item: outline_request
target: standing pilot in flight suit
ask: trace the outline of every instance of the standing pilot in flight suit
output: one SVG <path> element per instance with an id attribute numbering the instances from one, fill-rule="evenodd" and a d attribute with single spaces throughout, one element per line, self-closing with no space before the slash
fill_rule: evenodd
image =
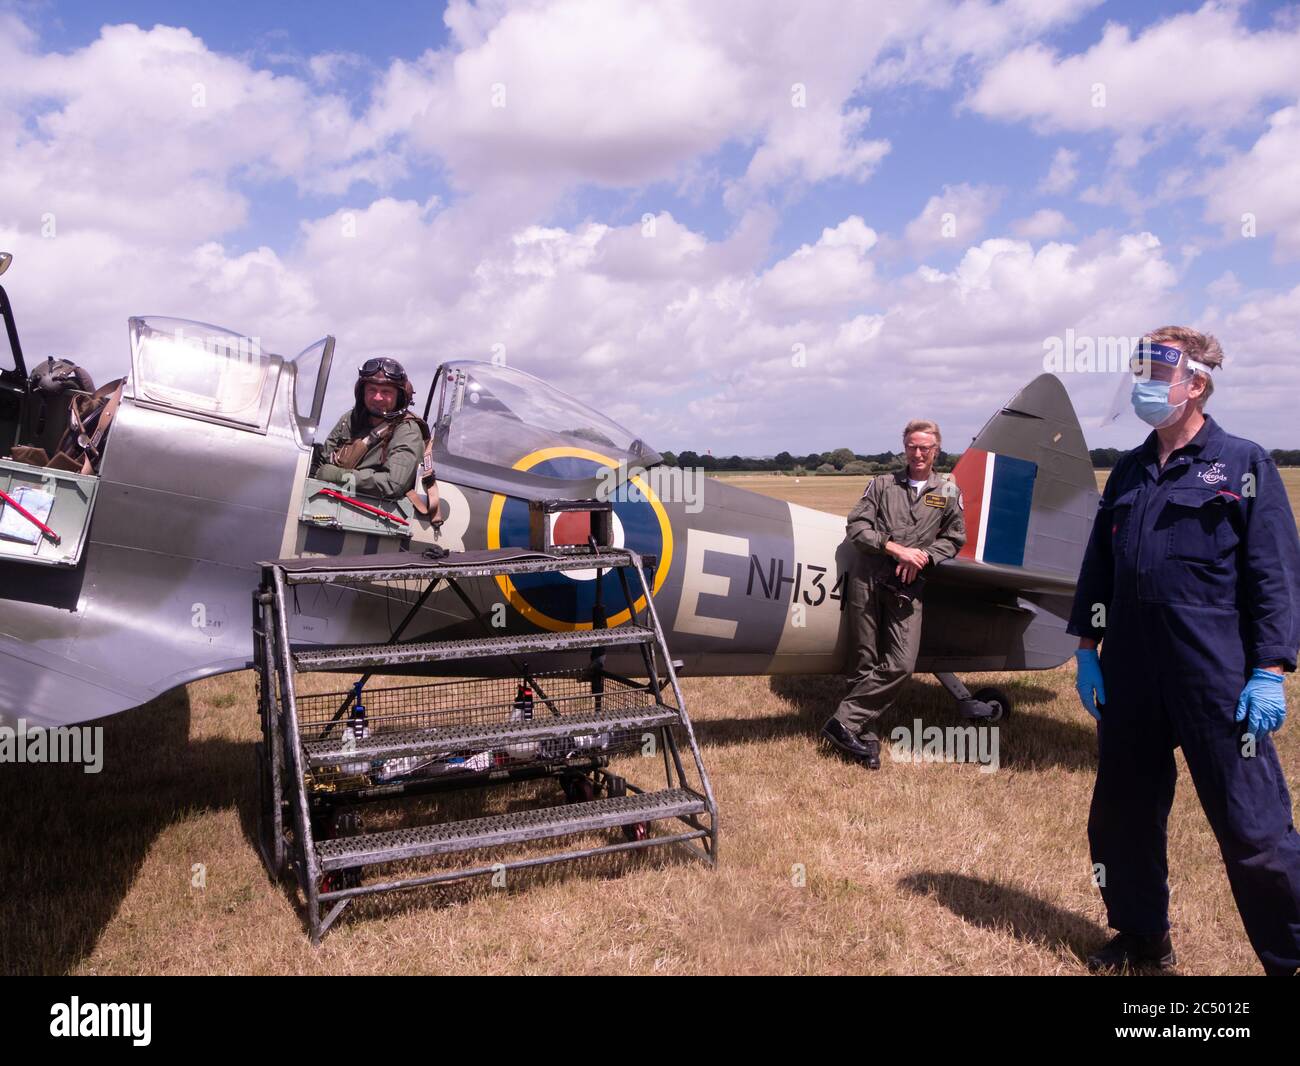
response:
<path id="1" fill-rule="evenodd" d="M 1181 327 L 1166 327 L 1145 337 L 1134 360 L 1131 402 L 1140 417 L 1156 428 L 1140 447 L 1122 456 L 1108 479 L 1079 576 L 1068 632 L 1080 636 L 1077 685 L 1084 707 L 1098 720 L 1099 758 L 1088 829 L 1094 868 L 1115 937 L 1087 960 L 1092 970 L 1171 965 L 1176 961 L 1169 933 L 1166 828 L 1177 779 L 1174 747 L 1182 747 L 1196 791 L 1221 849 L 1231 888 L 1250 941 L 1269 975 L 1293 975 L 1300 964 L 1300 846 L 1282 768 L 1269 734 L 1285 721 L 1283 671 L 1294 671 L 1300 639 L 1300 540 L 1284 486 L 1269 454 L 1250 441 L 1230 435 L 1202 411 L 1224 356 L 1215 338 Z"/>
<path id="2" fill-rule="evenodd" d="M 847 539 L 857 550 L 848 582 L 846 610 L 854 641 L 847 691 L 821 735 L 837 749 L 873 771 L 880 768 L 880 742 L 872 726 L 891 705 L 914 670 L 921 642 L 922 596 L 926 572 L 942 560 L 954 558 L 966 541 L 961 499 L 953 484 L 933 473 L 942 440 L 938 424 L 928 420 L 912 420 L 903 430 L 906 469 L 874 478 L 847 519 Z"/>

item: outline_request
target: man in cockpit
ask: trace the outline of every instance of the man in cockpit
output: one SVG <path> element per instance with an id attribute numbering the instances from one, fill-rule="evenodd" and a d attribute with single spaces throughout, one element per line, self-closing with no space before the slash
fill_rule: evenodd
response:
<path id="1" fill-rule="evenodd" d="M 368 360 L 360 368 L 354 390 L 355 406 L 342 416 L 321 447 L 322 462 L 314 476 L 319 479 L 349 486 L 358 494 L 392 500 L 402 497 L 414 488 L 418 471 L 425 456 L 425 442 L 429 434 L 420 419 L 409 408 L 415 393 L 403 367 L 395 359 L 380 357 Z"/>

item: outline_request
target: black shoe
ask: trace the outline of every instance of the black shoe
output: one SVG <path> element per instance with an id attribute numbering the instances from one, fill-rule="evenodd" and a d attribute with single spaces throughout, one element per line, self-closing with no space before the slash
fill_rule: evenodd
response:
<path id="1" fill-rule="evenodd" d="M 867 753 L 863 758 L 864 765 L 871 770 L 877 770 L 881 769 L 880 746 L 879 738 L 873 733 L 869 733 L 861 738 L 862 745 L 867 749 Z"/>
<path id="2" fill-rule="evenodd" d="M 1086 957 L 1089 971 L 1121 970 L 1126 967 L 1132 969 L 1166 969 L 1175 965 L 1176 957 L 1169 934 L 1146 935 L 1118 933 L 1104 947 Z"/>
<path id="3" fill-rule="evenodd" d="M 1295 967 L 1284 967 L 1267 964 L 1263 964 L 1266 976 L 1293 977 L 1300 973 Z"/>
<path id="4" fill-rule="evenodd" d="M 850 757 L 861 760 L 867 758 L 870 753 L 868 748 L 856 737 L 848 731 L 838 719 L 831 718 L 822 729 L 821 736 L 836 748 Z"/>

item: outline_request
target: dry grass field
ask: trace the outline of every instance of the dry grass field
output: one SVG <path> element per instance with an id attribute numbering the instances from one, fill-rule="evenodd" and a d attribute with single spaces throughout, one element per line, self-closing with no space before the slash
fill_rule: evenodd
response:
<path id="1" fill-rule="evenodd" d="M 1079 974 L 1084 954 L 1107 937 L 1101 903 L 1092 882 L 1084 828 L 1095 763 L 1095 730 L 1074 695 L 1071 670 L 968 678 L 1008 689 L 1017 712 L 1000 730 L 1000 770 L 981 774 L 977 765 L 890 762 L 876 775 L 828 755 L 816 742 L 817 730 L 839 694 L 836 678 L 690 678 L 684 686 L 721 808 L 721 863 L 715 871 L 667 849 L 513 874 L 501 889 L 481 879 L 353 905 L 319 948 L 311 947 L 289 889 L 268 882 L 252 841 L 256 788 L 251 751 L 258 733 L 251 673 L 212 678 L 105 722 L 105 772 L 87 776 L 77 767 L 4 766 L 0 778 L 6 830 L 0 873 L 0 972 L 96 974 L 582 973 Z M 1183 766 L 1169 831 L 1174 933 L 1184 974 L 1252 974 L 1260 971 L 1240 925 L 1215 845 Z M 857 478 L 735 477 L 746 488 L 843 514 L 862 490 Z M 934 679 L 916 678 L 884 724 L 957 724 L 950 702 Z M 1278 739 L 1293 794 L 1300 790 L 1300 728 L 1292 721 Z M 1300 480 L 1287 471 L 1291 499 L 1300 501 Z M 1300 707 L 1294 676 L 1287 679 L 1291 707 Z M 344 688 L 335 678 L 319 679 L 321 688 Z"/>

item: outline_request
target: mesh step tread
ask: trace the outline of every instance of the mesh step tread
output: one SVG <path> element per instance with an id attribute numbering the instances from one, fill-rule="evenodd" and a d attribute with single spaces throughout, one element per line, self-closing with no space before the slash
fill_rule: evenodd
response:
<path id="1" fill-rule="evenodd" d="M 473 562 L 453 561 L 433 562 L 423 565 L 410 562 L 391 569 L 376 567 L 329 569 L 323 566 L 309 570 L 285 570 L 285 584 L 334 583 L 339 581 L 434 580 L 444 578 L 462 579 L 490 576 L 559 572 L 593 568 L 608 569 L 631 568 L 634 564 L 631 552 L 615 548 L 605 548 L 596 553 L 585 550 L 560 552 L 550 555 L 529 555 L 519 559 L 507 560 L 480 559 Z"/>
<path id="2" fill-rule="evenodd" d="M 654 642 L 654 629 L 634 624 L 625 624 L 612 628 L 539 633 L 390 645 L 364 645 L 294 649 L 293 658 L 297 670 L 326 670 L 374 666 L 388 666 L 420 662 L 456 660 L 575 650 Z"/>
<path id="3" fill-rule="evenodd" d="M 677 788 L 602 799 L 448 823 L 317 841 L 315 850 L 322 870 L 329 871 L 368 864 L 436 855 L 566 835 L 706 812 L 705 798 L 690 790 Z"/>
<path id="4" fill-rule="evenodd" d="M 552 716 L 539 701 L 532 720 L 442 727 L 428 727 L 376 733 L 369 737 L 348 743 L 341 734 L 347 730 L 346 720 L 339 722 L 327 739 L 303 739 L 302 746 L 309 766 L 316 767 L 358 760 L 451 752 L 472 748 L 488 748 L 528 741 L 659 728 L 680 721 L 678 712 L 662 704 L 648 703 L 642 708 L 568 714 Z"/>

